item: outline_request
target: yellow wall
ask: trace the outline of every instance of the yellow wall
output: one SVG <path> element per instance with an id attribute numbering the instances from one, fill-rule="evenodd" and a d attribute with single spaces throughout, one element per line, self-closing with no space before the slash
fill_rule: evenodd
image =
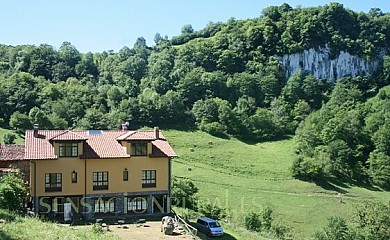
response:
<path id="1" fill-rule="evenodd" d="M 87 188 L 86 194 L 102 194 L 107 193 L 130 192 L 151 191 L 168 190 L 168 158 L 130 157 L 132 158 L 110 159 L 86 159 L 86 184 Z M 36 193 L 34 189 L 35 185 L 34 182 L 35 178 L 34 171 L 35 164 L 31 163 L 31 195 L 44 196 L 77 195 L 81 195 L 85 194 L 85 172 L 84 168 L 85 164 L 85 160 L 77 158 L 61 158 L 52 160 L 36 160 L 31 162 L 36 162 Z M 62 192 L 45 192 L 45 173 L 62 173 Z M 93 172 L 102 172 L 108 170 L 109 190 L 93 191 Z M 156 170 L 156 188 L 142 188 L 142 170 Z M 74 169 L 77 173 L 77 183 L 71 183 L 71 174 Z M 128 181 L 123 181 L 123 171 L 127 168 L 129 177 Z"/>
<path id="2" fill-rule="evenodd" d="M 72 195 L 79 195 L 84 194 L 84 185 L 85 181 L 84 174 L 84 160 L 77 158 L 59 158 L 61 159 L 45 160 L 37 160 L 33 161 L 30 165 L 31 170 L 30 179 L 31 193 L 33 196 L 35 192 L 39 196 L 49 196 Z M 62 192 L 45 192 L 45 173 L 62 173 Z M 71 183 L 71 175 L 74 169 L 77 173 L 77 183 Z M 36 192 L 34 191 L 36 186 Z M 37 168 L 34 170 L 35 166 Z"/>
<path id="3" fill-rule="evenodd" d="M 87 159 L 87 194 L 106 193 L 129 192 L 147 191 L 168 190 L 168 159 L 166 158 L 131 157 L 133 158 L 117 159 Z M 93 172 L 102 172 L 104 171 L 108 171 L 109 179 L 109 189 L 96 191 L 93 190 Z M 156 170 L 156 188 L 142 188 L 142 170 Z M 123 172 L 127 167 L 129 179 L 128 181 L 123 181 Z"/>

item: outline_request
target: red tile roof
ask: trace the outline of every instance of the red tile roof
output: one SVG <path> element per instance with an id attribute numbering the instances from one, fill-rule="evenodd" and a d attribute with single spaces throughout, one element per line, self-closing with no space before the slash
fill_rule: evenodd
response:
<path id="1" fill-rule="evenodd" d="M 159 132 L 159 139 L 155 139 L 154 131 L 141 130 L 137 131 L 101 131 L 97 134 L 89 134 L 89 132 L 84 130 L 39 130 L 38 137 L 34 137 L 33 130 L 28 130 L 26 133 L 26 144 L 25 159 L 57 159 L 58 157 L 54 151 L 53 142 L 60 141 L 84 141 L 84 153 L 79 157 L 84 158 L 121 158 L 132 157 L 126 153 L 126 149 L 121 145 L 119 141 L 127 141 L 138 140 L 151 141 L 153 147 L 151 157 L 173 157 L 177 156 L 170 145 L 163 136 L 161 132 Z"/>
<path id="2" fill-rule="evenodd" d="M 79 140 L 84 141 L 82 140 L 87 140 L 87 138 L 83 136 L 81 136 L 74 132 L 69 130 L 67 130 L 59 134 L 58 135 L 51 138 L 49 140 L 55 141 L 62 140 L 68 140 L 75 141 Z"/>
<path id="3" fill-rule="evenodd" d="M 4 145 L 0 144 L 0 161 L 20 161 L 24 160 L 25 148 L 25 146 L 24 145 L 12 144 L 8 144 Z"/>

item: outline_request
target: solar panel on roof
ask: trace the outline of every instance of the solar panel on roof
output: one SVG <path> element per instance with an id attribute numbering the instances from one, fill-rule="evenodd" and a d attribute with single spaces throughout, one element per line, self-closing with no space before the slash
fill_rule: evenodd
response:
<path id="1" fill-rule="evenodd" d="M 88 135 L 102 135 L 103 133 L 103 131 L 101 130 L 87 130 Z"/>

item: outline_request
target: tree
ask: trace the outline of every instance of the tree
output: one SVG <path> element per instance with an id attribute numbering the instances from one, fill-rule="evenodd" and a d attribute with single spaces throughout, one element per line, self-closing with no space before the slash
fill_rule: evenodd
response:
<path id="1" fill-rule="evenodd" d="M 378 150 L 374 150 L 376 151 L 371 152 L 368 162 L 369 162 L 369 174 L 371 179 L 373 183 L 387 190 L 390 190 L 390 156 Z"/>
<path id="2" fill-rule="evenodd" d="M 19 210 L 24 207 L 24 203 L 27 197 L 27 190 L 22 177 L 20 174 L 12 174 L 12 173 L 3 176 L 0 180 L 0 208 L 7 209 L 11 211 Z"/>
<path id="3" fill-rule="evenodd" d="M 143 37 L 138 37 L 135 42 L 134 44 L 134 48 L 136 49 L 140 48 L 142 49 L 143 47 L 143 49 L 147 48 L 146 39 Z"/>
<path id="4" fill-rule="evenodd" d="M 255 74 L 250 74 L 245 72 L 243 73 L 238 73 L 229 78 L 227 82 L 227 86 L 231 89 L 231 91 L 237 99 L 243 96 L 250 97 L 256 100 L 256 106 L 258 106 L 262 104 L 264 99 L 264 95 L 262 87 L 260 80 L 260 76 Z"/>
<path id="5" fill-rule="evenodd" d="M 81 61 L 78 62 L 75 67 L 75 71 L 77 75 L 77 76 L 82 77 L 92 76 L 92 77 L 96 78 L 99 74 L 97 67 L 94 62 L 94 55 L 90 52 L 86 53 L 88 54 L 82 55 Z"/>
<path id="6" fill-rule="evenodd" d="M 76 65 L 81 59 L 79 51 L 77 50 L 75 46 L 74 46 L 69 42 L 63 42 L 58 52 L 59 52 L 60 58 L 63 62 L 73 70 Z"/>
<path id="7" fill-rule="evenodd" d="M 272 113 L 267 109 L 262 108 L 258 108 L 255 114 L 249 117 L 248 122 L 248 128 L 252 135 L 257 139 L 270 139 L 279 135 L 280 129 L 276 122 L 274 121 Z"/>
<path id="8" fill-rule="evenodd" d="M 51 113 L 53 114 L 48 115 L 48 119 L 50 122 L 53 129 L 57 129 L 62 130 L 66 129 L 70 126 L 68 126 L 68 122 L 64 119 L 59 116 L 55 113 Z"/>
<path id="9" fill-rule="evenodd" d="M 194 116 L 195 116 L 196 122 L 200 128 L 202 124 L 203 124 L 215 122 L 218 122 L 219 118 L 218 117 L 218 104 L 212 99 L 207 99 L 205 100 L 199 100 L 195 102 L 191 111 Z"/>
<path id="10" fill-rule="evenodd" d="M 195 210 L 197 209 L 197 197 L 198 189 L 193 183 L 193 182 L 188 179 L 182 179 L 175 177 L 172 180 L 172 197 L 175 204 L 173 205 L 176 205 L 180 207 L 187 208 Z"/>
<path id="11" fill-rule="evenodd" d="M 37 124 L 43 129 L 49 129 L 52 127 L 51 123 L 44 112 L 37 107 L 33 107 L 30 111 L 29 114 L 29 118 L 31 123 L 33 124 Z"/>
<path id="12" fill-rule="evenodd" d="M 9 126 L 15 129 L 19 132 L 22 133 L 27 129 L 31 129 L 32 125 L 28 116 L 17 111 L 11 115 L 9 123 Z"/>
<path id="13" fill-rule="evenodd" d="M 187 24 L 185 25 L 181 28 L 181 32 L 183 35 L 186 34 L 191 34 L 195 31 L 194 30 L 191 24 Z"/>
<path id="14" fill-rule="evenodd" d="M 82 129 L 107 129 L 109 124 L 107 116 L 99 109 L 94 108 L 92 109 L 88 109 L 86 112 L 85 117 L 80 120 L 79 125 Z"/>
<path id="15" fill-rule="evenodd" d="M 154 36 L 154 41 L 157 46 L 161 41 L 165 40 L 164 39 L 161 35 L 160 33 L 156 33 Z"/>

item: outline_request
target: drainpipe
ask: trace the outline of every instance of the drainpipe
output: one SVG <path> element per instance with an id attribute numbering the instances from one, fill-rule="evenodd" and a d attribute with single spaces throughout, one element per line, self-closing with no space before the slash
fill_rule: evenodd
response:
<path id="1" fill-rule="evenodd" d="M 87 192 L 87 164 L 86 160 L 87 160 L 85 156 L 84 158 L 84 201 L 85 203 Z M 85 208 L 84 215 L 84 220 L 86 220 L 87 213 Z"/>
<path id="2" fill-rule="evenodd" d="M 37 213 L 38 213 L 38 210 L 37 205 L 39 204 L 36 204 L 37 200 L 37 196 L 36 195 L 37 191 L 36 186 L 36 178 L 37 180 L 36 173 L 36 162 L 34 162 L 30 160 L 30 167 L 32 163 L 33 165 L 34 163 L 34 172 L 33 170 L 34 174 L 34 196 L 33 200 L 34 212 Z M 30 181 L 31 183 L 31 178 Z"/>
<path id="3" fill-rule="evenodd" d="M 168 188 L 167 205 L 167 213 L 171 213 L 171 177 L 172 179 L 171 174 L 171 159 L 169 156 L 168 161 Z"/>

